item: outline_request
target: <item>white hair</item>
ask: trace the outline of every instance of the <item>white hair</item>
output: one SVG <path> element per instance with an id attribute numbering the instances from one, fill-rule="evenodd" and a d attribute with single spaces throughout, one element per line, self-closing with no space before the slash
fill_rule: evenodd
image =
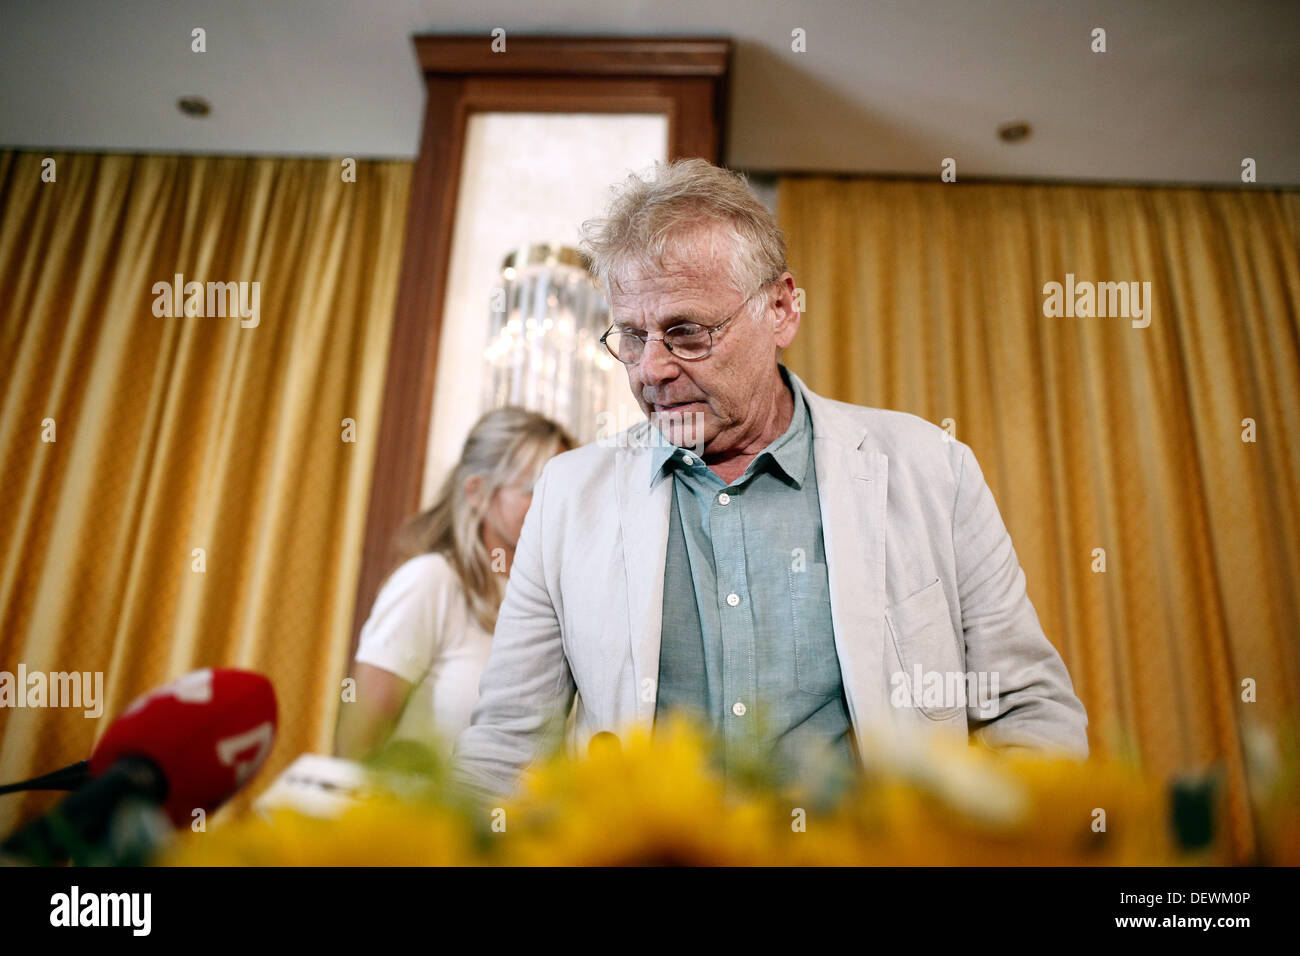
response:
<path id="1" fill-rule="evenodd" d="M 663 270 L 665 252 L 685 242 L 700 240 L 702 227 L 706 238 L 721 237 L 729 241 L 727 278 L 737 291 L 748 294 L 779 278 L 786 270 L 787 244 L 774 216 L 752 193 L 743 174 L 712 165 L 703 159 L 695 158 L 655 164 L 647 178 L 634 174 L 616 187 L 605 216 L 582 223 L 582 252 L 588 257 L 593 275 L 610 292 L 618 285 L 622 273 L 630 264 L 646 269 Z"/>

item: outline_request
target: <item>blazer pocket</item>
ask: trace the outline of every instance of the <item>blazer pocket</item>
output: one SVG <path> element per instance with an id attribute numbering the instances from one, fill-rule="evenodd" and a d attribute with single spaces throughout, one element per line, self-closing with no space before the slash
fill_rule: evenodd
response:
<path id="1" fill-rule="evenodd" d="M 913 705 L 929 718 L 936 720 L 950 719 L 963 711 L 966 686 L 963 658 L 954 634 L 948 605 L 941 581 L 936 578 L 932 583 L 886 610 L 886 618 Z M 939 680 L 939 701 L 935 703 L 932 683 Z M 929 706 L 925 704 L 927 687 L 932 688 Z M 921 685 L 916 684 L 919 669 Z"/>

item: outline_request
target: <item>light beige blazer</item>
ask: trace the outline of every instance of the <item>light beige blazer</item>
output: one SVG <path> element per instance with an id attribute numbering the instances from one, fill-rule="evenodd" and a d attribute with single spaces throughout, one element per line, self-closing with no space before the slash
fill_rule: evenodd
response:
<path id="1" fill-rule="evenodd" d="M 856 740 L 864 755 L 875 744 L 903 741 L 922 731 L 973 739 L 994 748 L 1028 748 L 1088 756 L 1087 717 L 1060 656 L 1043 633 L 1007 530 L 971 450 L 935 426 L 910 414 L 851 405 L 817 396 L 791 373 L 810 408 L 835 643 Z M 672 480 L 664 475 L 651 484 L 648 443 L 659 434 L 644 421 L 616 436 L 557 456 L 544 469 L 525 520 L 472 721 L 455 746 L 456 775 L 481 794 L 506 795 L 552 731 L 557 733 L 577 694 L 568 734 L 569 747 L 583 749 L 596 733 L 653 724 Z M 998 691 L 961 700 L 925 693 L 937 673 L 947 686 Z"/>

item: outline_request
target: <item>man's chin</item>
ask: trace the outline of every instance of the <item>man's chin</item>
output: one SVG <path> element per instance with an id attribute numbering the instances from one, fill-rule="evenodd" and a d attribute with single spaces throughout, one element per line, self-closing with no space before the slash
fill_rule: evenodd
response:
<path id="1" fill-rule="evenodd" d="M 701 454 L 709 438 L 706 423 L 706 415 L 702 412 L 661 411 L 653 410 L 649 416 L 649 421 L 669 443 L 679 447 L 693 449 Z"/>

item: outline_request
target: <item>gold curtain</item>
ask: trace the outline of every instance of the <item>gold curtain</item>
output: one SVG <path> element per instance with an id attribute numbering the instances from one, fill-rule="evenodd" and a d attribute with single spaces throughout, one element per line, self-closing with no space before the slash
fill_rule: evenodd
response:
<path id="1" fill-rule="evenodd" d="M 1009 527 L 1045 632 L 1063 655 L 1089 714 L 1093 752 L 1130 756 L 1161 777 L 1220 766 L 1225 775 L 1229 847 L 1240 860 L 1253 851 L 1254 831 L 1244 784 L 1243 732 L 1255 724 L 1283 733 L 1295 726 L 1300 685 L 1300 435 L 1295 416 L 1300 390 L 1300 195 L 1278 191 L 956 184 L 790 177 L 779 182 L 779 215 L 790 242 L 792 271 L 806 295 L 806 315 L 786 360 L 814 389 L 847 402 L 906 410 L 949 428 L 974 449 Z M 1150 281 L 1150 325 L 1139 329 L 1130 318 L 1046 317 L 1046 283 L 1065 283 Z M 1255 442 L 1243 441 L 1243 419 L 1254 419 Z M 1257 685 L 1255 703 L 1242 700 L 1247 678 Z"/>
<path id="2" fill-rule="evenodd" d="M 181 674 L 205 666 L 236 666 L 262 672 L 276 685 L 279 737 L 254 791 L 300 752 L 329 748 L 347 651 L 409 190 L 410 162 L 357 162 L 355 182 L 344 182 L 338 160 L 54 154 L 53 182 L 43 181 L 43 155 L 6 151 L 0 154 L 0 363 L 4 375 L 0 413 L 0 670 L 103 672 L 103 717 L 89 720 L 77 709 L 0 709 L 0 783 L 42 773 L 88 756 L 94 741 L 133 697 Z M 259 282 L 259 324 L 236 317 L 158 317 L 154 285 L 179 275 L 187 282 Z M 50 797 L 0 797 L 0 834 L 8 831 Z M 355 442 L 345 441 L 343 419 L 355 421 Z"/>

